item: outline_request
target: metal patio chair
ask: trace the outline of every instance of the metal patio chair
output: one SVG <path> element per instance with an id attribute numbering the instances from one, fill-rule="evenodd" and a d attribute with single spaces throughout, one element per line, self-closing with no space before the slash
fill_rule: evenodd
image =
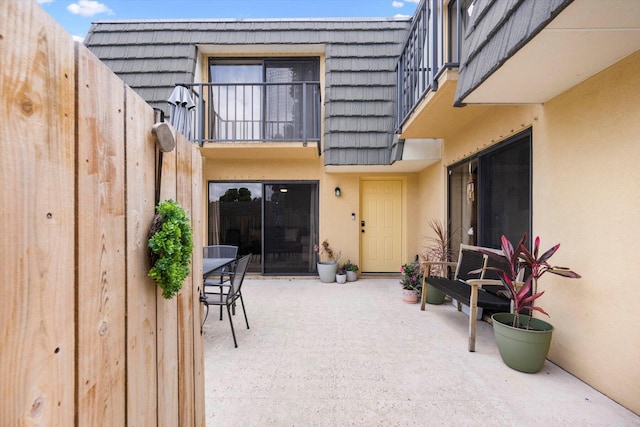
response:
<path id="1" fill-rule="evenodd" d="M 230 278 L 230 274 L 235 267 L 235 262 L 234 264 L 217 269 L 203 276 L 203 290 L 206 294 L 208 287 L 216 286 L 220 288 L 219 292 L 222 292 L 222 287 L 229 284 L 224 283 Z M 203 247 L 203 258 L 237 258 L 238 246 L 228 245 L 211 245 Z M 222 320 L 222 307 L 220 307 L 220 320 Z"/>
<path id="2" fill-rule="evenodd" d="M 248 330 L 249 326 L 245 307 L 241 291 L 242 286 L 251 257 L 251 253 L 242 257 L 237 261 L 235 270 L 231 274 L 230 285 L 221 287 L 219 292 L 206 292 L 200 295 L 200 301 L 206 306 L 206 313 L 201 328 L 202 332 L 202 327 L 206 321 L 209 311 L 209 306 L 216 305 L 221 307 L 226 306 L 232 333 L 234 342 L 236 348 L 238 347 L 232 319 L 232 307 L 238 299 L 240 301 Z"/>

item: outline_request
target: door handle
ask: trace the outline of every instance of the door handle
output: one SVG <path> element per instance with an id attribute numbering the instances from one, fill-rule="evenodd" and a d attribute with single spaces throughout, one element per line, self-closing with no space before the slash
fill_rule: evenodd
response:
<path id="1" fill-rule="evenodd" d="M 364 227 L 365 226 L 365 222 L 363 219 L 361 222 L 361 226 Z"/>

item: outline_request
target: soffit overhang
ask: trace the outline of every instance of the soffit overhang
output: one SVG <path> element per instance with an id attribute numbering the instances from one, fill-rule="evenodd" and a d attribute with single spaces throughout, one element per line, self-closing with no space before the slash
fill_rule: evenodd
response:
<path id="1" fill-rule="evenodd" d="M 482 83 L 461 100 L 463 104 L 513 104 L 544 103 L 640 49 L 640 1 L 622 0 L 576 0 L 569 5 L 546 27 L 511 57 Z"/>
<path id="2" fill-rule="evenodd" d="M 357 173 L 361 174 L 378 173 L 415 173 L 423 170 L 431 165 L 441 161 L 442 157 L 442 140 L 434 139 L 408 139 L 401 142 L 403 148 L 400 158 L 389 165 L 326 165 L 324 170 L 328 173 Z"/>
<path id="3" fill-rule="evenodd" d="M 480 106 L 472 106 L 464 108 L 453 107 L 458 76 L 458 69 L 451 69 L 443 73 L 438 80 L 438 89 L 427 93 L 418 105 L 405 121 L 402 126 L 399 138 L 404 139 L 432 138 L 437 139 L 445 139 L 456 132 L 477 117 L 487 111 L 488 107 Z"/>

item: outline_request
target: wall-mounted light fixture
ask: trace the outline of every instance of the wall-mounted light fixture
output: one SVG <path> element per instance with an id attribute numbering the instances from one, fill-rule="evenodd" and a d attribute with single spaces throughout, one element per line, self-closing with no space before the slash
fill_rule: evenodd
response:
<path id="1" fill-rule="evenodd" d="M 340 187 L 336 187 L 334 191 L 335 191 L 335 195 L 336 197 L 340 197 L 341 195 L 341 191 Z"/>

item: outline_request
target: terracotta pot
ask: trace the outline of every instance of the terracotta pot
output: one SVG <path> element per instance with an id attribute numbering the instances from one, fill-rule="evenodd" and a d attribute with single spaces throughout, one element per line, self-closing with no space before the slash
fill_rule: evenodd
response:
<path id="1" fill-rule="evenodd" d="M 407 289 L 403 289 L 403 302 L 410 304 L 416 304 L 418 301 L 418 292 L 415 290 Z"/>

